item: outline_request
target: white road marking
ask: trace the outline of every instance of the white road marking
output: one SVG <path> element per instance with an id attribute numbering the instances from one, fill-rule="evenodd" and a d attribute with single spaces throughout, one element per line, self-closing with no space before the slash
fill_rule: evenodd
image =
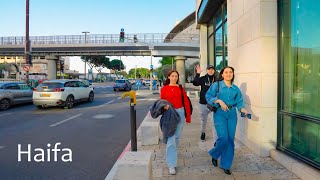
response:
<path id="1" fill-rule="evenodd" d="M 59 125 L 68 121 L 77 117 L 81 116 L 83 114 L 80 114 L 76 115 L 61 121 L 51 125 L 49 126 L 52 127 Z"/>
<path id="2" fill-rule="evenodd" d="M 113 115 L 109 114 L 101 114 L 93 116 L 93 118 L 98 119 L 105 119 L 109 118 L 114 117 Z"/>
<path id="3" fill-rule="evenodd" d="M 120 97 L 117 98 L 118 100 L 122 98 Z"/>
<path id="4" fill-rule="evenodd" d="M 13 113 L 4 113 L 6 114 L 1 114 L 0 116 L 3 116 L 8 115 Z"/>
<path id="5" fill-rule="evenodd" d="M 146 101 L 144 100 L 149 101 L 154 101 L 159 99 L 155 99 L 151 98 L 149 99 L 137 99 L 137 101 Z"/>
<path id="6" fill-rule="evenodd" d="M 107 105 L 112 103 L 116 100 L 111 100 L 113 101 L 110 101 L 102 105 Z"/>
<path id="7" fill-rule="evenodd" d="M 0 146 L 0 149 L 2 149 L 6 146 Z"/>

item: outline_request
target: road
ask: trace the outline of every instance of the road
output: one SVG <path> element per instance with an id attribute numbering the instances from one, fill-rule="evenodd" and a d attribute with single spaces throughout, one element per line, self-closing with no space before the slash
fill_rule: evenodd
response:
<path id="1" fill-rule="evenodd" d="M 123 92 L 113 92 L 112 86 L 102 86 L 95 87 L 95 100 L 91 103 L 82 103 L 77 105 L 72 109 L 64 109 L 55 107 L 43 109 L 38 109 L 32 104 L 14 107 L 6 111 L 0 112 L 0 179 L 104 179 L 127 144 L 130 139 L 130 117 L 128 99 L 119 99 Z M 138 96 L 136 109 L 137 111 L 137 128 L 147 113 L 149 107 L 159 95 L 148 95 L 146 96 Z M 62 157 L 67 151 L 61 151 L 57 153 L 57 162 L 54 161 L 54 154 L 52 150 L 58 141 L 62 144 L 58 146 L 61 150 L 68 147 L 72 152 L 72 162 L 63 162 Z M 27 154 L 21 154 L 21 162 L 18 162 L 18 144 L 21 144 L 21 151 L 27 151 L 30 143 L 31 160 L 29 163 Z M 35 148 L 43 148 L 44 162 L 35 162 L 34 158 L 41 159 L 42 155 L 40 150 Z M 50 154 L 50 161 L 47 160 Z M 35 157 L 38 153 L 40 156 Z M 48 149 L 50 153 L 46 153 Z"/>

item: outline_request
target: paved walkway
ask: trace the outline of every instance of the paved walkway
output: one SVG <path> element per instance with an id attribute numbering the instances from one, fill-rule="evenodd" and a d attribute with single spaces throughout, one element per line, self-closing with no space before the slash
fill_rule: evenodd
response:
<path id="1" fill-rule="evenodd" d="M 200 142 L 200 116 L 198 104 L 198 99 L 191 99 L 194 109 L 192 117 L 192 123 L 184 125 L 180 146 L 179 144 L 177 175 L 169 175 L 165 159 L 165 145 L 163 144 L 148 146 L 142 146 L 138 141 L 138 151 L 145 150 L 149 150 L 153 152 L 152 162 L 153 180 L 166 180 L 177 179 L 186 180 L 190 179 L 199 180 L 226 179 L 279 179 L 299 179 L 298 177 L 289 171 L 270 157 L 262 158 L 255 154 L 239 141 L 236 141 L 235 149 L 235 156 L 231 170 L 233 175 L 226 175 L 220 168 L 212 166 L 211 159 L 207 151 L 213 147 L 212 126 L 212 122 L 208 120 L 207 129 L 207 142 Z M 139 135 L 138 140 L 139 142 Z"/>

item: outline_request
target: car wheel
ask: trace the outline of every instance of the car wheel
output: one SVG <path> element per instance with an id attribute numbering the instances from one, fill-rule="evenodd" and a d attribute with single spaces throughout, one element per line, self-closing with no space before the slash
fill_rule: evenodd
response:
<path id="1" fill-rule="evenodd" d="M 1 100 L 0 101 L 0 110 L 5 110 L 10 108 L 10 100 L 8 99 L 3 99 Z"/>
<path id="2" fill-rule="evenodd" d="M 42 105 L 37 105 L 36 107 L 39 109 L 43 109 L 46 108 Z"/>
<path id="3" fill-rule="evenodd" d="M 64 108 L 67 109 L 71 109 L 73 107 L 74 103 L 74 97 L 70 95 L 66 98 L 66 99 Z"/>
<path id="4" fill-rule="evenodd" d="M 89 93 L 88 102 L 92 102 L 94 99 L 94 93 L 92 92 Z"/>
<path id="5" fill-rule="evenodd" d="M 116 91 L 115 87 L 113 90 Z"/>

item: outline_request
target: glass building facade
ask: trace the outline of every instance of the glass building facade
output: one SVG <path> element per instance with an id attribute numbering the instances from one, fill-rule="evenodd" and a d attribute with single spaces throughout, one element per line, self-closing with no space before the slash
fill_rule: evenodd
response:
<path id="1" fill-rule="evenodd" d="M 278 115 L 278 133 L 277 148 L 298 158 L 319 169 L 320 167 L 320 37 L 320 8 L 318 0 L 283 0 L 278 1 L 279 35 L 279 70 L 280 74 L 279 78 Z"/>
<path id="2" fill-rule="evenodd" d="M 208 64 L 213 65 L 214 65 L 216 70 L 219 71 L 225 66 L 228 64 L 228 45 L 227 24 L 227 2 L 225 2 L 220 8 L 219 10 L 214 16 L 208 23 L 208 34 L 207 32 L 208 38 L 207 37 L 208 41 L 207 43 L 208 47 Z"/>

